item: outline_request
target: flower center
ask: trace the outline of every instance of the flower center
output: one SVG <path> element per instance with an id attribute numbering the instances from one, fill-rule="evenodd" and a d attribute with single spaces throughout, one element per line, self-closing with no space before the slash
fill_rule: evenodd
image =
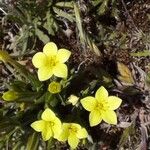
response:
<path id="1" fill-rule="evenodd" d="M 53 85 L 52 89 L 53 87 L 53 91 L 57 91 L 57 85 Z"/>
<path id="2" fill-rule="evenodd" d="M 96 109 L 99 110 L 105 110 L 109 107 L 108 106 L 107 102 L 98 102 L 96 106 Z"/>
<path id="3" fill-rule="evenodd" d="M 56 65 L 58 62 L 56 58 L 56 56 L 53 56 L 49 57 L 49 61 L 48 59 L 50 67 L 52 67 L 56 66 Z"/>
<path id="4" fill-rule="evenodd" d="M 50 120 L 49 124 L 51 127 L 55 125 L 55 123 L 51 121 Z"/>
<path id="5" fill-rule="evenodd" d="M 69 132 L 72 133 L 77 133 L 77 128 L 70 126 L 69 128 Z"/>

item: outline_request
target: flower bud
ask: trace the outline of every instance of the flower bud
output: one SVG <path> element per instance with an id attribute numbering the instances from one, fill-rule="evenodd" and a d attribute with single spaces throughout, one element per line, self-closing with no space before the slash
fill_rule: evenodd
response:
<path id="1" fill-rule="evenodd" d="M 3 100 L 8 101 L 13 101 L 18 98 L 18 93 L 14 91 L 9 90 L 9 91 L 3 93 L 3 97 L 2 95 Z"/>
<path id="2" fill-rule="evenodd" d="M 61 90 L 61 84 L 57 82 L 54 81 L 50 83 L 48 87 L 48 91 L 53 94 L 59 93 Z"/>

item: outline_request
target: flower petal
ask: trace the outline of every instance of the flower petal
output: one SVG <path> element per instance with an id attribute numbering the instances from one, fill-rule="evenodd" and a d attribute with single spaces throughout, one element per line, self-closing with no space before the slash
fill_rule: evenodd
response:
<path id="1" fill-rule="evenodd" d="M 68 129 L 70 125 L 68 124 L 70 123 L 63 123 L 62 128 L 63 129 L 58 139 L 60 141 L 64 141 L 62 142 L 67 141 L 69 134 L 69 130 Z"/>
<path id="2" fill-rule="evenodd" d="M 79 140 L 75 134 L 70 134 L 68 138 L 68 143 L 72 149 L 74 149 L 78 146 Z"/>
<path id="3" fill-rule="evenodd" d="M 58 77 L 65 78 L 67 78 L 68 72 L 67 66 L 64 64 L 62 64 L 58 63 L 53 69 L 53 74 Z"/>
<path id="4" fill-rule="evenodd" d="M 39 132 L 43 131 L 43 130 L 45 127 L 45 121 L 41 120 L 37 121 L 36 121 L 31 124 L 31 126 L 35 131 Z"/>
<path id="5" fill-rule="evenodd" d="M 45 121 L 53 121 L 55 118 L 56 117 L 53 111 L 51 111 L 48 107 L 47 110 L 46 108 L 42 114 L 41 118 Z"/>
<path id="6" fill-rule="evenodd" d="M 77 137 L 80 139 L 85 138 L 89 135 L 88 134 L 85 128 L 80 129 L 77 133 Z"/>
<path id="7" fill-rule="evenodd" d="M 81 126 L 79 124 L 75 123 L 70 123 L 71 128 L 76 128 L 76 130 L 80 130 L 81 128 Z"/>
<path id="8" fill-rule="evenodd" d="M 86 97 L 82 99 L 81 98 L 81 103 L 85 110 L 86 109 L 87 111 L 91 111 L 95 108 L 96 104 L 96 99 L 94 97 L 90 96 Z"/>
<path id="9" fill-rule="evenodd" d="M 49 67 L 45 66 L 38 69 L 38 77 L 40 81 L 44 81 L 49 79 L 53 74 L 52 69 Z"/>
<path id="10" fill-rule="evenodd" d="M 72 94 L 72 96 L 71 94 L 69 98 L 68 99 L 68 103 L 72 104 L 74 107 L 76 105 L 79 99 L 80 98 L 76 96 Z"/>
<path id="11" fill-rule="evenodd" d="M 102 117 L 100 111 L 96 110 L 94 110 L 90 113 L 89 118 L 90 126 L 92 127 L 97 125 L 102 121 Z"/>
<path id="12" fill-rule="evenodd" d="M 69 58 L 71 54 L 71 52 L 65 49 L 59 49 L 57 55 L 57 59 L 58 59 L 60 63 L 62 63 L 66 62 Z"/>
<path id="13" fill-rule="evenodd" d="M 47 123 L 45 128 L 43 129 L 42 133 L 42 137 L 44 141 L 46 141 L 50 139 L 53 135 L 53 133 L 51 127 L 50 128 L 49 123 Z"/>
<path id="14" fill-rule="evenodd" d="M 102 101 L 107 99 L 108 97 L 108 93 L 106 89 L 102 86 L 96 91 L 96 92 L 95 96 L 98 101 Z"/>
<path id="15" fill-rule="evenodd" d="M 122 101 L 121 99 L 115 96 L 109 96 L 108 99 L 109 110 L 115 110 L 116 109 L 121 105 Z"/>
<path id="16" fill-rule="evenodd" d="M 47 61 L 47 58 L 45 54 L 41 52 L 36 53 L 33 57 L 32 60 L 33 65 L 37 68 L 39 68 L 45 65 L 46 65 Z"/>
<path id="17" fill-rule="evenodd" d="M 57 51 L 58 49 L 56 44 L 52 42 L 50 42 L 46 44 L 43 49 L 44 54 L 46 54 L 48 56 L 53 56 L 57 54 Z"/>
<path id="18" fill-rule="evenodd" d="M 61 121 L 56 117 L 54 121 L 54 124 L 56 125 L 52 126 L 52 128 L 54 135 L 54 137 L 56 140 L 59 136 L 62 130 L 61 123 Z"/>
<path id="19" fill-rule="evenodd" d="M 111 110 L 107 110 L 109 111 L 104 111 L 102 114 L 102 118 L 105 122 L 109 124 L 113 124 L 116 125 L 117 123 L 117 117 L 115 112 Z"/>

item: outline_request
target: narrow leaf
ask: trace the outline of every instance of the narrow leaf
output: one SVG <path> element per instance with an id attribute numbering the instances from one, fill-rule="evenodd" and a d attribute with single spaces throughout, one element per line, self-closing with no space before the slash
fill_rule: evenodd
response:
<path id="1" fill-rule="evenodd" d="M 67 19 L 71 22 L 73 22 L 75 20 L 73 16 L 68 13 L 67 13 L 64 11 L 55 7 L 53 7 L 54 12 L 60 17 L 66 18 Z"/>
<path id="2" fill-rule="evenodd" d="M 26 150 L 37 150 L 38 148 L 39 138 L 37 134 L 37 133 L 34 132 L 33 134 L 29 136 L 27 144 Z"/>

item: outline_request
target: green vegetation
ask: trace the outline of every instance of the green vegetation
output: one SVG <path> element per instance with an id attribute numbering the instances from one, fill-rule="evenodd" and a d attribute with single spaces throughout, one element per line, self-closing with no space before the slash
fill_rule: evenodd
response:
<path id="1" fill-rule="evenodd" d="M 150 143 L 150 86 L 150 15 L 149 0 L 93 0 L 89 1 L 83 0 L 69 0 L 65 1 L 55 0 L 47 1 L 49 0 L 1 0 L 0 3 L 0 149 L 25 150 L 33 150 L 42 149 L 46 150 L 87 149 L 91 150 L 106 149 L 127 149 L 131 150 L 144 148 L 148 150 Z"/>

